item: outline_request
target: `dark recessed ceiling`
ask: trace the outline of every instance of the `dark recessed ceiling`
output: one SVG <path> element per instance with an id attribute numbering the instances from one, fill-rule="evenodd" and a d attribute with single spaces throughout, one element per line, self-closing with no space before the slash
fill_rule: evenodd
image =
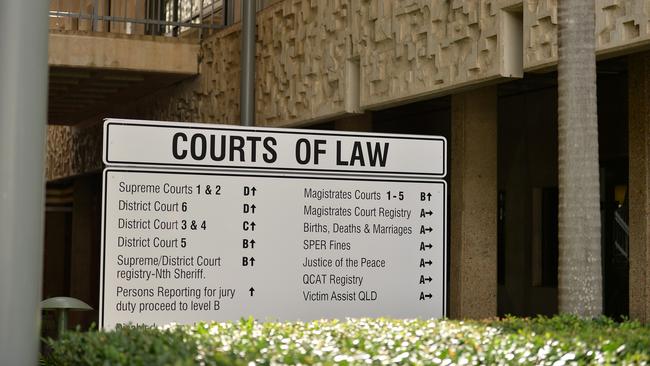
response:
<path id="1" fill-rule="evenodd" d="M 48 124 L 74 125 L 89 118 L 99 115 L 115 107 L 132 101 L 171 85 L 189 76 L 185 75 L 135 72 L 128 71 L 102 70 L 50 67 L 49 85 Z"/>

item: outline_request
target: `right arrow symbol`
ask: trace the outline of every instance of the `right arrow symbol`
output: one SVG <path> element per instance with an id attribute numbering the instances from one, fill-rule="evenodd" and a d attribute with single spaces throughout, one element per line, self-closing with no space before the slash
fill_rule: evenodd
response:
<path id="1" fill-rule="evenodd" d="M 433 278 L 429 276 L 430 277 L 426 277 L 423 275 L 420 276 L 419 284 L 423 284 L 430 283 L 433 279 Z"/>

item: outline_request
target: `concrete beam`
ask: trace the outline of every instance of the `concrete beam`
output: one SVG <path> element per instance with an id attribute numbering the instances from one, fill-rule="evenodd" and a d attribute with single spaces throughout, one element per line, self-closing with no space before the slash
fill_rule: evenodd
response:
<path id="1" fill-rule="evenodd" d="M 84 34 L 65 32 L 51 32 L 49 36 L 49 53 L 48 62 L 50 67 L 61 67 L 123 70 L 154 73 L 168 73 L 193 75 L 198 74 L 198 59 L 199 47 L 198 43 L 191 43 L 187 41 L 162 37 L 112 34 L 108 33 L 90 34 Z"/>

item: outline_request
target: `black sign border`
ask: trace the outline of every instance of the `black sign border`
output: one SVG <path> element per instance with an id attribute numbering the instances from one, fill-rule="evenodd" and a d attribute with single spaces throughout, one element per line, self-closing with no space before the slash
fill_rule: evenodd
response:
<path id="1" fill-rule="evenodd" d="M 255 128 L 245 129 L 236 127 L 232 128 L 212 127 L 213 125 L 208 124 L 204 127 L 194 126 L 189 126 L 181 124 L 175 125 L 174 122 L 164 122 L 164 125 L 156 124 L 151 124 L 132 122 L 120 122 L 109 120 L 105 121 L 105 135 L 103 141 L 103 161 L 108 165 L 154 167 L 184 167 L 188 169 L 195 168 L 236 169 L 280 171 L 300 172 L 304 171 L 313 172 L 332 172 L 337 174 L 378 176 L 389 175 L 405 175 L 417 177 L 428 177 L 438 179 L 442 179 L 446 177 L 447 173 L 447 139 L 436 136 L 425 137 L 405 136 L 398 136 L 378 134 L 345 134 L 337 133 L 315 132 L 307 129 L 302 132 L 299 130 L 284 130 L 281 128 L 273 129 Z M 147 127 L 158 128 L 171 128 L 205 130 L 247 132 L 266 132 L 288 134 L 325 136 L 383 138 L 389 138 L 411 140 L 416 140 L 443 141 L 443 171 L 439 173 L 403 172 L 387 171 L 358 171 L 330 169 L 296 168 L 266 167 L 246 167 L 226 165 L 200 164 L 165 163 L 122 161 L 117 161 L 109 160 L 108 149 L 108 144 L 111 125 Z"/>

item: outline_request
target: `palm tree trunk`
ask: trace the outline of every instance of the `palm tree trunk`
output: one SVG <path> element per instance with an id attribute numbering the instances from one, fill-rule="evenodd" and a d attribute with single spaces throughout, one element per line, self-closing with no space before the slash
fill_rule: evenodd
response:
<path id="1" fill-rule="evenodd" d="M 595 38 L 595 2 L 591 0 L 558 0 L 559 29 L 558 100 L 558 135 L 559 192 L 559 311 L 592 318 L 602 313 L 601 227 L 600 210 L 598 136 L 596 93 Z"/>

